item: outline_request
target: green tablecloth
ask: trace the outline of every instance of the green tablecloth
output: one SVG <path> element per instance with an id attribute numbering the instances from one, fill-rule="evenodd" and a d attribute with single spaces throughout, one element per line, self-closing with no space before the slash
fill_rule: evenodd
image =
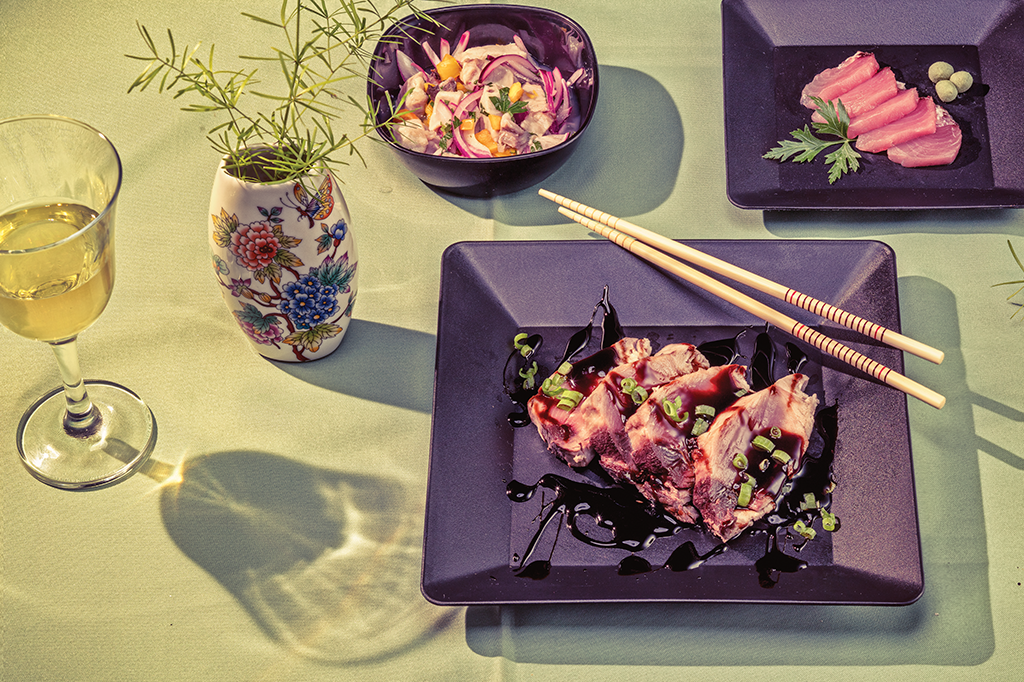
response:
<path id="1" fill-rule="evenodd" d="M 6 2 L 0 15 L 0 117 L 51 112 L 84 120 L 107 134 L 121 152 L 126 175 L 118 211 L 117 284 L 107 312 L 80 340 L 85 375 L 124 383 L 143 395 L 159 421 L 159 442 L 149 470 L 107 490 L 83 494 L 59 492 L 32 480 L 19 463 L 12 436 L 25 406 L 60 381 L 49 350 L 7 332 L 0 333 L 0 439 L 0 680 L 317 680 L 340 679 L 647 680 L 826 679 L 1015 679 L 1024 661 L 1022 511 L 1024 370 L 1018 355 L 1024 320 L 992 284 L 1022 276 L 1007 251 L 1007 238 L 1024 248 L 1024 220 L 1018 210 L 769 213 L 737 209 L 726 198 L 720 6 L 716 0 L 616 2 L 601 0 L 539 2 L 576 18 L 593 38 L 601 66 L 602 94 L 594 127 L 573 158 L 545 186 L 672 237 L 759 239 L 846 238 L 881 240 L 896 250 L 904 332 L 946 351 L 941 367 L 907 356 L 907 374 L 949 398 L 941 412 L 912 399 L 909 408 L 926 586 L 920 601 L 907 607 L 692 605 L 618 605 L 439 608 L 419 596 L 419 548 L 426 488 L 440 257 L 456 241 L 589 238 L 531 190 L 495 200 L 454 199 L 432 192 L 401 167 L 383 145 L 362 144 L 367 167 L 355 163 L 342 177 L 361 258 L 360 290 L 352 328 L 334 356 L 307 366 L 276 365 L 253 354 L 225 308 L 211 275 L 206 233 L 209 193 L 218 158 L 205 141 L 206 121 L 154 93 L 125 94 L 141 65 L 122 56 L 142 51 L 136 19 L 158 34 L 172 26 L 180 43 L 213 40 L 226 65 L 234 53 L 258 50 L 264 35 L 240 11 L 274 15 L 278 2 Z M 359 517 L 367 535 L 334 552 L 320 537 Z M 386 622 L 385 634 L 367 639 L 363 627 Z"/>

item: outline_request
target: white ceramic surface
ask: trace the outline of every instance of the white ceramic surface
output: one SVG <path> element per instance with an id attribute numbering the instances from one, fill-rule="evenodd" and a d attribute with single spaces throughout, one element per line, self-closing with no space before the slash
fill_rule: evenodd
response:
<path id="1" fill-rule="evenodd" d="M 259 184 L 242 181 L 227 174 L 222 163 L 215 178 L 210 201 L 209 237 L 213 266 L 226 305 L 258 354 L 271 359 L 288 362 L 303 362 L 318 359 L 336 351 L 349 325 L 357 291 L 358 261 L 347 205 L 330 172 L 298 182 Z"/>

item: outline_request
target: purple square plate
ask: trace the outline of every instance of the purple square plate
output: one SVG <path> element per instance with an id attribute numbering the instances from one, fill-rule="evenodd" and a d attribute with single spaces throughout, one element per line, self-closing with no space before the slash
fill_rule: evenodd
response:
<path id="1" fill-rule="evenodd" d="M 730 542 L 729 550 L 688 571 L 667 570 L 665 557 L 687 541 L 702 553 L 717 544 L 706 532 L 689 528 L 634 554 L 656 568 L 638 575 L 620 575 L 619 564 L 631 552 L 594 546 L 578 541 L 564 528 L 544 554 L 552 568 L 544 579 L 530 579 L 514 568 L 538 530 L 542 495 L 527 503 L 512 503 L 505 490 L 512 479 L 531 486 L 546 472 L 593 484 L 591 473 L 572 470 L 548 453 L 534 427 L 512 428 L 508 418 L 515 408 L 504 389 L 503 372 L 516 332 L 540 333 L 546 340 L 538 353 L 550 367 L 573 332 L 586 325 L 605 285 L 626 334 L 649 336 L 656 346 L 676 341 L 699 343 L 731 337 L 748 328 L 751 338 L 765 327 L 758 319 L 651 266 L 609 242 L 597 241 L 458 242 L 444 251 L 442 266 L 422 578 L 423 595 L 437 604 L 484 604 L 586 602 L 733 602 L 903 605 L 917 600 L 924 588 L 905 395 L 797 342 L 810 359 L 804 370 L 823 405 L 838 405 L 838 431 L 833 470 L 837 485 L 831 506 L 842 522 L 836 533 L 821 533 L 798 554 L 808 565 L 802 570 L 778 575 L 773 587 L 764 587 L 755 564 L 766 554 L 766 533 L 749 533 Z M 685 243 L 896 330 L 900 330 L 894 253 L 876 241 L 705 240 Z M 756 292 L 752 296 L 777 307 L 791 308 L 791 316 L 902 372 L 902 353 Z M 779 344 L 795 340 L 779 334 Z"/>
<path id="2" fill-rule="evenodd" d="M 1024 129 L 1019 122 L 1020 102 L 1024 101 L 1024 2 L 1020 0 L 925 0 L 723 0 L 722 12 L 727 195 L 737 207 L 752 209 L 917 209 L 1021 207 L 1024 202 Z M 942 104 L 962 127 L 963 143 L 957 159 L 948 166 L 906 169 L 890 161 L 885 154 L 862 154 L 862 169 L 830 184 L 823 154 L 810 163 L 781 162 L 762 158 L 779 140 L 790 139 L 790 132 L 810 124 L 809 110 L 799 104 L 800 90 L 820 71 L 834 66 L 858 50 L 874 52 L 880 64 L 892 67 L 898 79 L 923 94 L 935 94 L 926 72 L 933 62 L 941 60 L 972 73 L 976 84 L 950 104 Z"/>

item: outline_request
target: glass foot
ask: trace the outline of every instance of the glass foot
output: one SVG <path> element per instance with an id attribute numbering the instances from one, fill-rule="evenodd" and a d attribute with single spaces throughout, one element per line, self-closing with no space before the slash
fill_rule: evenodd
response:
<path id="1" fill-rule="evenodd" d="M 23 463 L 31 474 L 44 483 L 64 490 L 92 490 L 112 485 L 132 475 L 147 460 L 155 445 L 157 433 L 156 421 L 151 411 L 135 393 L 124 387 L 108 381 L 94 380 L 85 382 L 89 397 L 102 418 L 102 424 L 87 436 L 79 437 L 68 435 L 63 426 L 67 402 L 62 388 L 51 391 L 38 400 L 22 417 L 17 434 L 18 447 Z"/>

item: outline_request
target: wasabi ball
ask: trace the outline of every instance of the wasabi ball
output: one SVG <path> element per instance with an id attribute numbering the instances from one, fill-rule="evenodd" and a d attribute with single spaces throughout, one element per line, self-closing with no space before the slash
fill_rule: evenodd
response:
<path id="1" fill-rule="evenodd" d="M 928 72 L 929 79 L 934 83 L 944 80 L 948 80 L 953 75 L 954 71 L 953 67 L 949 63 L 942 61 L 937 61 L 930 66 Z"/>
<path id="2" fill-rule="evenodd" d="M 950 76 L 949 79 L 957 89 L 959 93 L 963 93 L 970 89 L 973 84 L 973 78 L 970 73 L 963 71 L 957 71 Z"/>
<path id="3" fill-rule="evenodd" d="M 940 80 L 935 85 L 936 94 L 942 102 L 946 103 L 954 101 L 959 93 L 956 85 L 949 80 Z"/>

